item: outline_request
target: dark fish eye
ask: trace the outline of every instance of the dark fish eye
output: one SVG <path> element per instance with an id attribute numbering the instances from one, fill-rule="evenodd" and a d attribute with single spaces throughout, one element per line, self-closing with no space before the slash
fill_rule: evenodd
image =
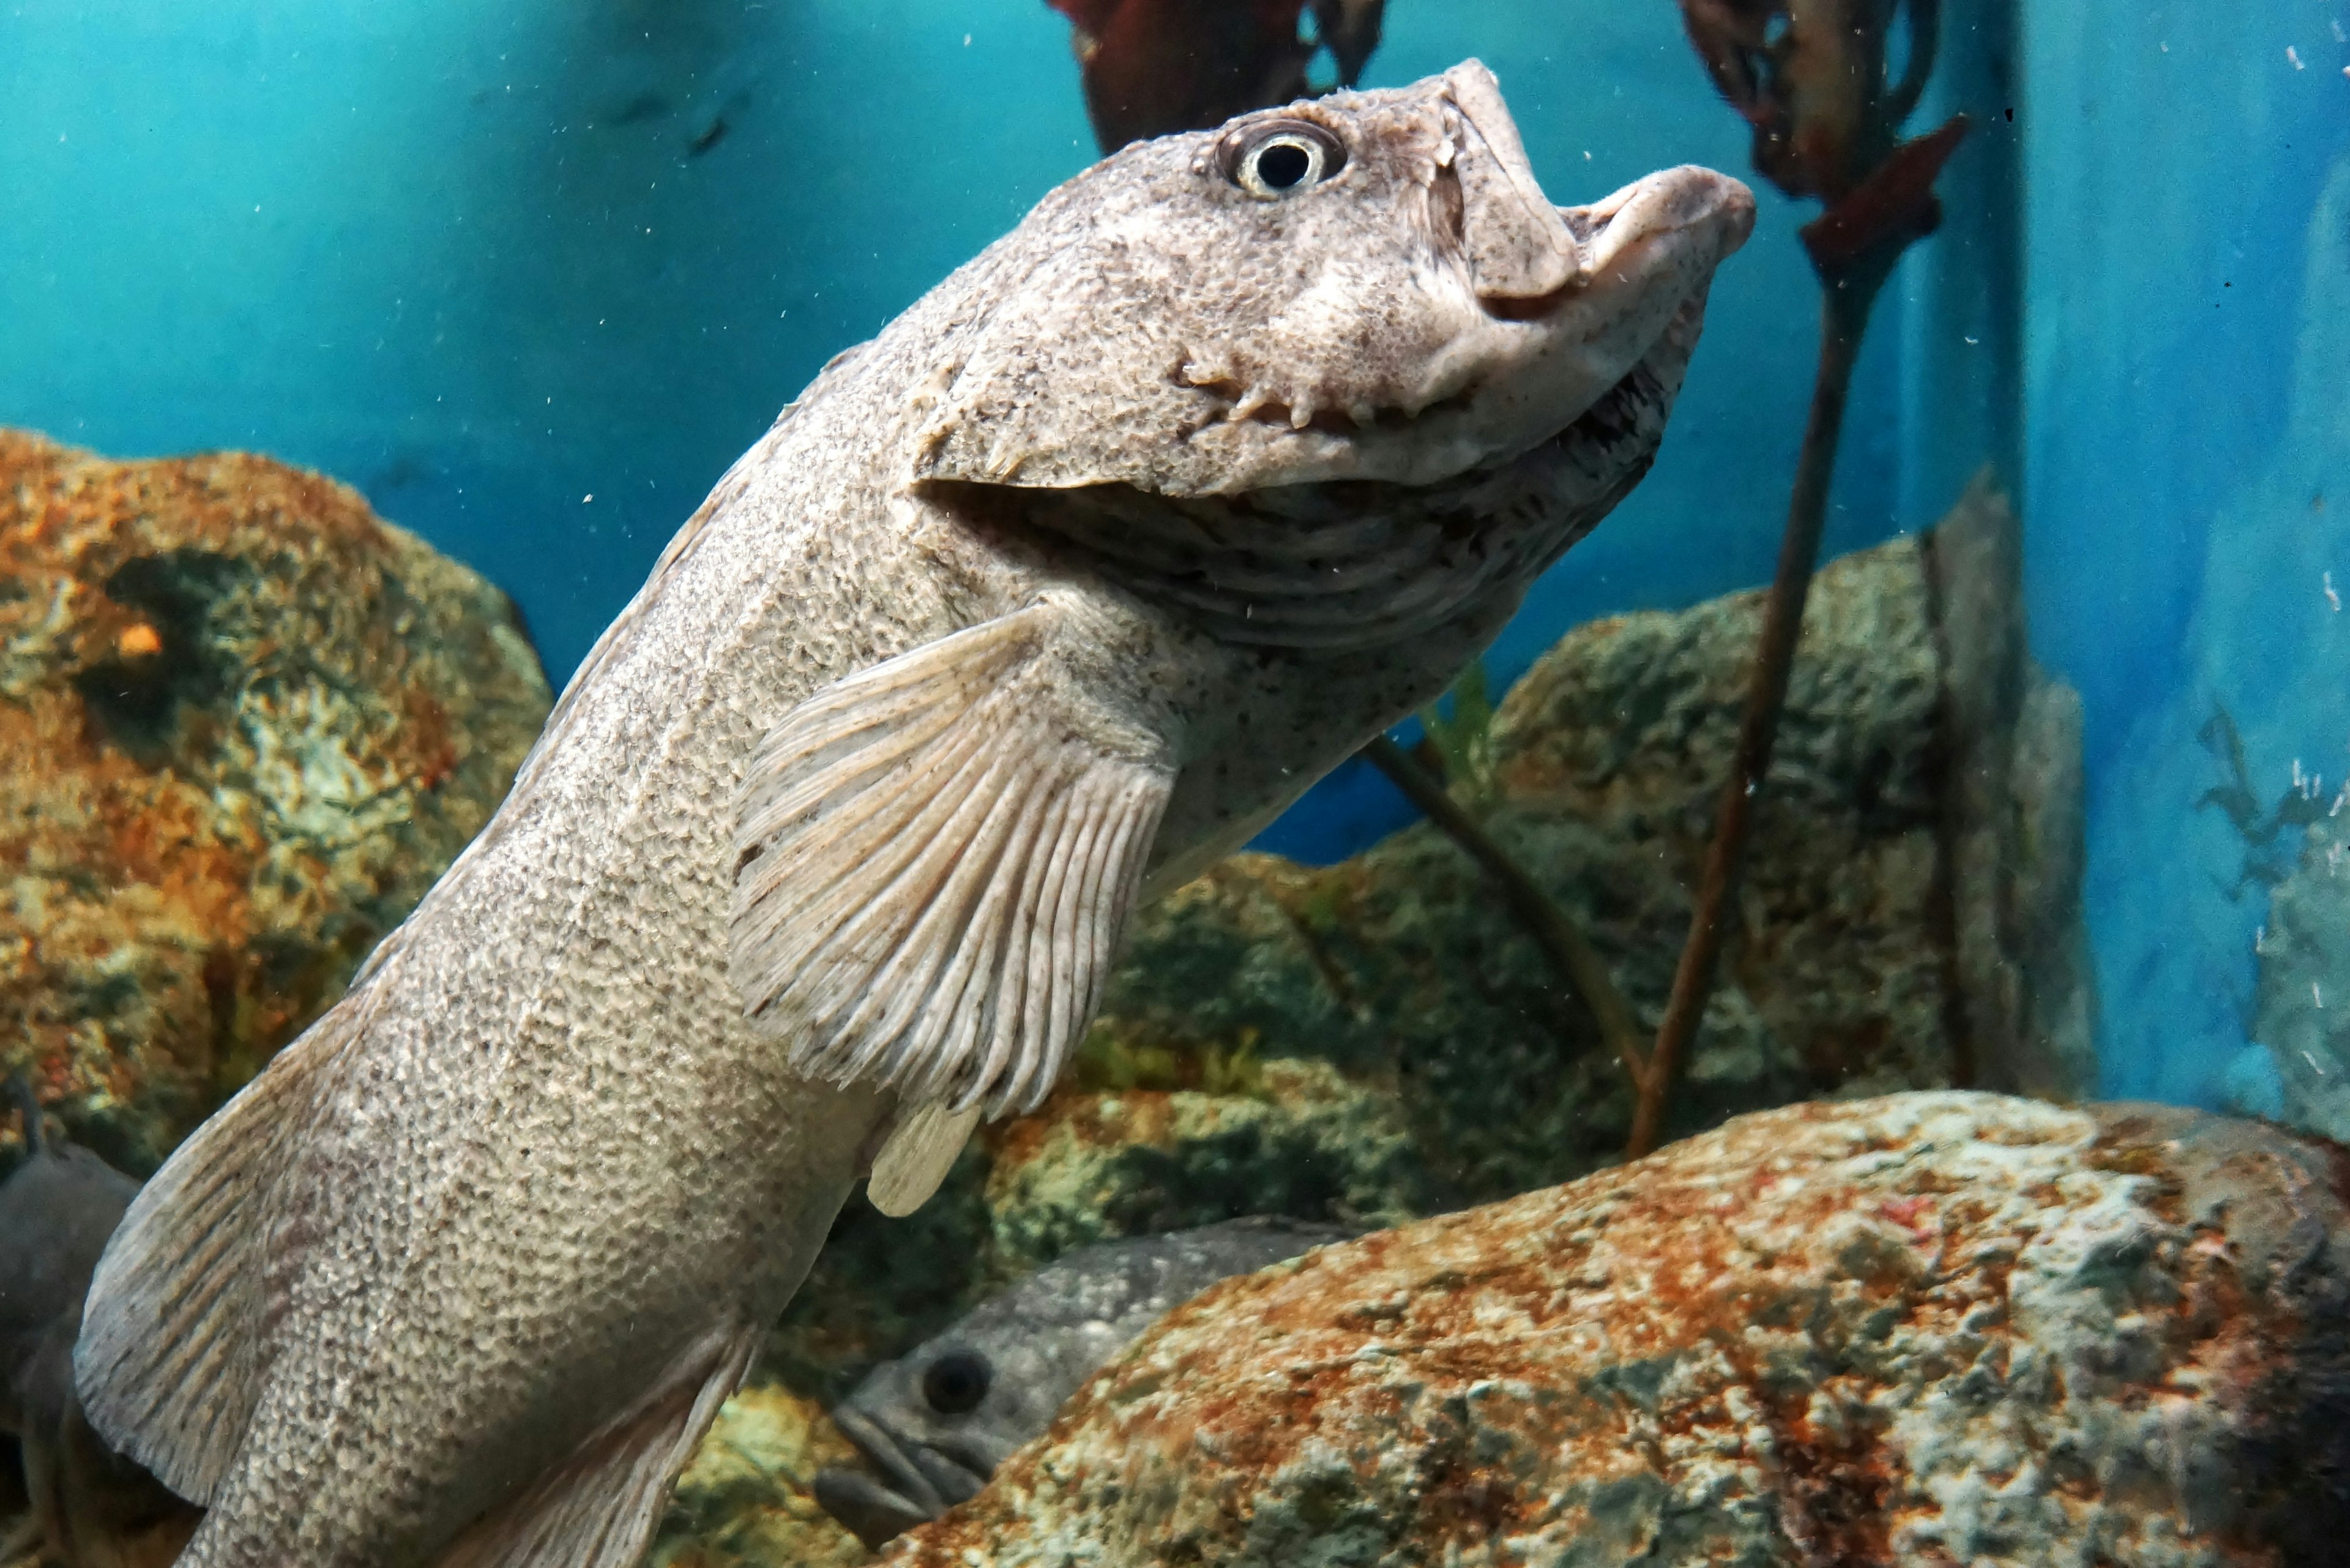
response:
<path id="1" fill-rule="evenodd" d="M 977 1407 L 987 1396 L 992 1379 L 992 1368 L 986 1358 L 974 1351 L 951 1350 L 940 1356 L 924 1373 L 922 1383 L 923 1397 L 935 1411 L 948 1415 L 962 1415 Z"/>
<path id="2" fill-rule="evenodd" d="M 1345 146 L 1331 131 L 1310 120 L 1285 119 L 1244 127 L 1224 144 L 1222 161 L 1228 178 L 1253 197 L 1266 201 L 1279 200 L 1312 188 L 1336 174 L 1346 162 Z"/>

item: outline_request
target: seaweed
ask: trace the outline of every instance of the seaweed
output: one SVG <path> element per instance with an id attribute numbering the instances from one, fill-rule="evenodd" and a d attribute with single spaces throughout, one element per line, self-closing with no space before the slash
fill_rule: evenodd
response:
<path id="1" fill-rule="evenodd" d="M 2254 789 L 2240 731 L 2225 704 L 2214 701 L 2212 717 L 2198 731 L 2198 741 L 2228 769 L 2228 780 L 2207 790 L 2196 802 L 2196 810 L 2218 809 L 2228 818 L 2245 845 L 2245 857 L 2237 881 L 2226 893 L 2232 902 L 2253 886 L 2272 889 L 2292 875 L 2298 857 L 2299 831 L 2339 813 L 2350 799 L 2350 783 L 2329 800 L 2315 775 L 2303 774 L 2296 762 L 2294 779 L 2272 805 L 2263 807 Z"/>
<path id="2" fill-rule="evenodd" d="M 1046 0 L 1069 19 L 1090 123 L 1105 153 L 1139 140 L 1217 126 L 1235 115 L 1357 84 L 1380 38 L 1385 0 Z"/>
<path id="3" fill-rule="evenodd" d="M 1915 140 L 1899 140 L 1899 126 L 1917 104 L 1934 63 L 1938 0 L 1680 0 L 1691 42 L 1726 100 L 1753 126 L 1756 170 L 1790 196 L 1819 198 L 1826 209 L 1798 233 L 1823 289 L 1821 346 L 1815 380 L 1779 556 L 1750 678 L 1732 774 L 1724 782 L 1689 935 L 1639 1091 L 1626 1157 L 1640 1158 L 1658 1147 L 1672 1094 L 1713 985 L 1756 805 L 1767 774 L 1817 554 L 1854 365 L 1874 301 L 1905 250 L 1939 226 L 1940 210 L 1932 184 L 1968 128 L 1963 115 Z M 1907 17 L 1909 57 L 1896 78 L 1888 50 L 1897 21 Z"/>
<path id="4" fill-rule="evenodd" d="M 1432 770 L 1444 784 L 1481 805 L 1490 803 L 1496 792 L 1492 726 L 1495 712 L 1483 660 L 1473 659 L 1455 680 L 1443 700 L 1425 706 L 1417 712 L 1424 734 L 1423 762 L 1431 758 L 1437 765 Z"/>

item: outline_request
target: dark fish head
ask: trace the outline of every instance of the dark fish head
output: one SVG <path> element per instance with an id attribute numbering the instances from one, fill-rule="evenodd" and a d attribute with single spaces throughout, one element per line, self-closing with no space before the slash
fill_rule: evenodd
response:
<path id="1" fill-rule="evenodd" d="M 16 1427 L 26 1418 L 16 1404 L 42 1347 L 57 1324 L 78 1321 L 93 1270 L 139 1185 L 88 1149 L 52 1140 L 40 1146 L 0 1187 L 0 1427 Z"/>
<path id="2" fill-rule="evenodd" d="M 1404 89 L 1334 95 L 1238 118 L 1218 130 L 1134 144 L 1066 184 L 972 267 L 973 317 L 951 335 L 913 478 L 1060 489 L 1117 483 L 1164 496 L 1209 496 L 1342 480 L 1420 486 L 1469 483 L 1565 440 L 1587 467 L 1645 468 L 1694 345 L 1712 271 L 1749 234 L 1754 203 L 1740 182 L 1694 166 L 1662 171 L 1586 207 L 1555 207 L 1535 181 L 1493 77 L 1474 60 Z"/>
<path id="3" fill-rule="evenodd" d="M 954 1325 L 899 1360 L 881 1364 L 833 1413 L 835 1422 L 868 1461 L 870 1470 L 827 1468 L 816 1477 L 815 1496 L 825 1509 L 872 1547 L 974 1495 L 1007 1457 L 1045 1432 L 1065 1402 L 1159 1316 L 1218 1280 L 1250 1272 L 1352 1234 L 1338 1228 L 1276 1219 L 1248 1219 L 1168 1235 L 1109 1243 L 1076 1251 L 979 1306 Z"/>

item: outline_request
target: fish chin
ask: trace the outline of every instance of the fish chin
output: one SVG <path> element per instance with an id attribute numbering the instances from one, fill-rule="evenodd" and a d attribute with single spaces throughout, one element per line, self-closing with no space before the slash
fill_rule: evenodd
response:
<path id="1" fill-rule="evenodd" d="M 862 1471 L 826 1466 L 817 1472 L 813 1484 L 813 1496 L 825 1511 L 857 1536 L 868 1550 L 878 1550 L 890 1539 L 936 1516 Z"/>
<path id="2" fill-rule="evenodd" d="M 993 1466 L 983 1469 L 945 1450 L 946 1446 L 909 1436 L 846 1404 L 832 1411 L 835 1424 L 884 1479 L 834 1466 L 819 1471 L 815 1489 L 818 1504 L 872 1547 L 976 1494 L 985 1483 Z"/>
<path id="3" fill-rule="evenodd" d="M 1510 599 L 1597 524 L 1648 472 L 1700 325 L 1705 294 L 1700 283 L 1626 370 L 1581 401 L 1575 416 L 1508 457 L 1449 471 L 1420 483 L 1343 479 L 1274 485 L 1239 494 L 1170 498 L 1127 483 L 1047 490 L 957 483 L 925 486 L 931 500 L 978 527 L 1053 536 L 1057 553 L 1177 613 L 1225 644 L 1338 652 L 1400 644 Z"/>

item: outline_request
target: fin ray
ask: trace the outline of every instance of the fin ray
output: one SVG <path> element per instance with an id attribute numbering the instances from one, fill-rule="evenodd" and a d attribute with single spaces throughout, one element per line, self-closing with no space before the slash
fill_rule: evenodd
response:
<path id="1" fill-rule="evenodd" d="M 262 1379 L 261 1329 L 271 1287 L 267 1241 L 274 1220 L 271 1189 L 347 1045 L 365 1029 L 378 992 L 367 985 L 347 995 L 192 1136 L 135 1197 L 93 1274 L 74 1358 L 75 1379 L 90 1427 L 183 1498 L 208 1504 L 221 1484 L 257 1401 Z"/>
<path id="2" fill-rule="evenodd" d="M 899 1089 L 906 1105 L 948 1100 L 958 1114 L 983 1104 L 990 1116 L 1042 1099 L 1098 996 L 1174 778 L 1159 738 L 1081 709 L 1086 698 L 1053 642 L 1066 609 L 1049 601 L 945 638 L 836 683 L 790 711 L 761 745 L 749 771 L 737 832 L 730 969 L 750 1021 L 783 1039 L 795 1069 L 831 1082 L 869 1081 Z"/>

